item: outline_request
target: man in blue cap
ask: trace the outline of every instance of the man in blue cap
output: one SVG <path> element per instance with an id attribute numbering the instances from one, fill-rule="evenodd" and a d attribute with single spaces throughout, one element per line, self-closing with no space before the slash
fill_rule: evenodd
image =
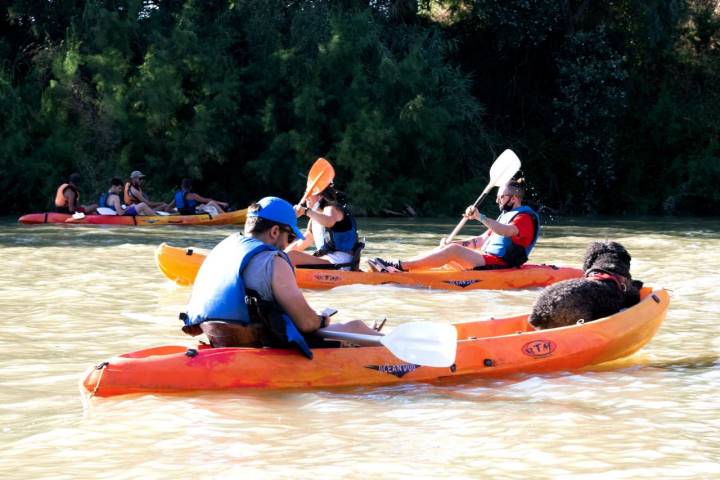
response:
<path id="1" fill-rule="evenodd" d="M 267 346 L 280 347 L 294 344 L 309 357 L 313 357 L 302 333 L 312 332 L 327 325 L 329 318 L 318 315 L 309 305 L 297 285 L 292 264 L 283 250 L 296 238 L 304 238 L 297 226 L 295 211 L 290 203 L 277 197 L 266 197 L 249 207 L 243 236 L 238 233 L 231 235 L 217 245 L 209 254 L 198 272 L 187 312 L 180 315 L 185 323 L 183 331 L 191 335 L 206 334 L 213 347 Z"/>

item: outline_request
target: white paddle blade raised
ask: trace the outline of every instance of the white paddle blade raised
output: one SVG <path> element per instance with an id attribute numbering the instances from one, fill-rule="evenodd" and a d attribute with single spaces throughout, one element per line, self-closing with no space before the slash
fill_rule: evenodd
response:
<path id="1" fill-rule="evenodd" d="M 490 170 L 490 178 L 489 187 L 491 188 L 495 186 L 499 187 L 504 185 L 509 182 L 521 166 L 521 161 L 513 151 L 507 148 L 495 161 Z"/>
<path id="2" fill-rule="evenodd" d="M 476 209 L 491 189 L 495 187 L 499 187 L 509 182 L 521 166 L 521 162 L 515 153 L 511 149 L 506 149 L 495 161 L 491 167 L 490 172 L 490 178 L 489 182 L 483 191 L 473 205 Z M 458 234 L 467 221 L 467 219 L 463 217 L 456 227 L 446 239 L 449 243 Z"/>
<path id="3" fill-rule="evenodd" d="M 453 325 L 428 322 L 413 322 L 403 324 L 393 329 L 387 336 L 381 337 L 381 343 L 385 346 L 399 359 L 409 363 L 434 367 L 449 367 L 455 363 L 457 344 L 457 331 Z"/>

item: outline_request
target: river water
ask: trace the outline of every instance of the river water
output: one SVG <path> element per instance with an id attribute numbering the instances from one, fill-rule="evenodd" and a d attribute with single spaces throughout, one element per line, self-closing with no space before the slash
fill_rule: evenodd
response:
<path id="1" fill-rule="evenodd" d="M 564 219 L 547 226 L 531 260 L 579 267 L 586 244 L 595 239 L 612 239 L 623 243 L 633 255 L 632 275 L 649 285 L 669 288 L 672 302 L 666 321 L 654 339 L 630 362 L 616 370 L 527 376 L 496 380 L 466 378 L 452 383 L 312 391 L 234 391 L 196 394 L 127 396 L 83 402 L 77 385 L 85 369 L 113 355 L 160 344 L 194 344 L 180 333 L 178 317 L 191 291 L 168 282 L 154 265 L 153 252 L 158 243 L 209 248 L 237 228 L 22 226 L 7 218 L 0 222 L 0 311 L 2 315 L 0 370 L 0 470 L 5 478 L 276 478 L 629 478 L 720 478 L 720 360 L 718 271 L 720 267 L 720 219 L 646 219 L 585 220 Z M 447 322 L 526 313 L 540 290 L 444 292 L 393 287 L 348 286 L 325 292 L 306 292 L 313 307 L 333 306 L 340 311 L 335 321 L 388 319 L 389 326 L 420 319 Z M 455 225 L 453 220 L 359 220 L 367 243 L 366 256 L 408 256 L 430 248 Z M 466 226 L 463 233 L 477 232 L 476 227 Z"/>

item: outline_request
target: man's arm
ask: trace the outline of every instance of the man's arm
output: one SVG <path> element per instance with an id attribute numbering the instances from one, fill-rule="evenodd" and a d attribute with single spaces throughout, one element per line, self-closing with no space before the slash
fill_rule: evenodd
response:
<path id="1" fill-rule="evenodd" d="M 76 195 L 74 191 L 70 188 L 68 186 L 63 193 L 63 194 L 67 201 L 68 207 L 69 212 L 73 213 L 76 209 Z"/>
<path id="2" fill-rule="evenodd" d="M 208 197 L 204 197 L 196 193 L 192 192 L 193 193 L 188 194 L 187 198 L 193 200 L 194 200 L 200 203 L 205 204 L 210 202 L 213 201 L 221 205 L 227 205 L 226 202 L 221 202 Z"/>
<path id="3" fill-rule="evenodd" d="M 464 216 L 469 219 L 475 219 L 487 227 L 493 232 L 505 237 L 512 237 L 518 235 L 519 231 L 515 225 L 511 224 L 507 225 L 503 224 L 480 213 L 474 206 L 471 206 L 466 209 Z"/>
<path id="4" fill-rule="evenodd" d="M 477 236 L 467 240 L 463 241 L 455 241 L 451 243 L 458 243 L 462 246 L 473 249 L 481 249 L 489 237 L 490 229 L 483 234 L 484 235 Z"/>
<path id="5" fill-rule="evenodd" d="M 316 314 L 307 302 L 297 285 L 295 277 L 291 267 L 284 259 L 277 256 L 273 259 L 273 266 L 272 287 L 274 298 L 287 314 L 289 314 L 295 324 L 301 332 L 309 333 L 318 329 L 321 325 L 322 318 Z"/>
<path id="6" fill-rule="evenodd" d="M 113 195 L 112 195 L 110 199 L 110 203 L 114 209 L 117 214 L 118 215 L 122 216 L 123 215 L 125 211 L 126 210 L 122 208 L 122 205 L 120 201 L 119 196 Z"/>
<path id="7" fill-rule="evenodd" d="M 512 237 L 518 235 L 519 231 L 517 227 L 513 224 L 503 224 L 493 219 L 487 218 L 489 217 L 484 217 L 481 223 L 482 223 L 495 233 L 502 236 L 507 237 Z"/>
<path id="8" fill-rule="evenodd" d="M 328 228 L 332 227 L 338 222 L 343 220 L 344 214 L 341 209 L 331 206 L 326 206 L 321 213 L 319 212 L 308 209 L 306 214 L 308 218 L 322 226 Z"/>

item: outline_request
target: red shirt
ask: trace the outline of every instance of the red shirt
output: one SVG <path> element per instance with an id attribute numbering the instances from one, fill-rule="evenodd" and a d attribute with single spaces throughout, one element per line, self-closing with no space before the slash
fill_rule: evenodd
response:
<path id="1" fill-rule="evenodd" d="M 535 227 L 531 215 L 524 213 L 517 214 L 510 223 L 518 228 L 518 235 L 511 237 L 511 241 L 515 244 L 522 246 L 526 248 L 530 246 L 535 236 Z"/>
<path id="2" fill-rule="evenodd" d="M 509 224 L 517 226 L 518 234 L 512 237 L 511 238 L 512 243 L 528 248 L 534 239 L 535 229 L 533 219 L 529 214 L 524 213 L 516 214 Z M 506 265 L 506 262 L 499 257 L 489 254 L 485 254 L 483 255 L 486 265 Z M 488 230 L 482 237 L 486 237 L 490 235 L 492 231 Z"/>

